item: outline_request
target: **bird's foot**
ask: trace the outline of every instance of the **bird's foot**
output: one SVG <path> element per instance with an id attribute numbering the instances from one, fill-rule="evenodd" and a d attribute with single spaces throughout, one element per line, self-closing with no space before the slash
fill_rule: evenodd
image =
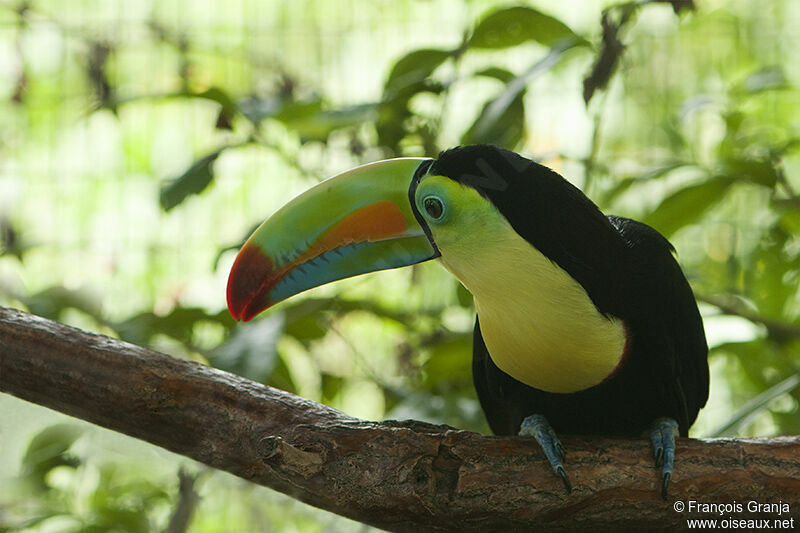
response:
<path id="1" fill-rule="evenodd" d="M 519 433 L 520 436 L 533 436 L 541 446 L 553 470 L 562 480 L 568 493 L 571 493 L 571 484 L 562 465 L 566 455 L 563 447 L 551 426 L 543 415 L 535 414 L 527 417 L 522 422 Z"/>
<path id="2" fill-rule="evenodd" d="M 656 468 L 663 465 L 662 472 L 662 479 L 661 494 L 663 499 L 666 500 L 668 486 L 673 474 L 675 445 L 675 439 L 679 434 L 679 427 L 677 422 L 671 418 L 666 417 L 656 419 L 652 424 L 650 432 L 650 436 L 654 450 Z"/>

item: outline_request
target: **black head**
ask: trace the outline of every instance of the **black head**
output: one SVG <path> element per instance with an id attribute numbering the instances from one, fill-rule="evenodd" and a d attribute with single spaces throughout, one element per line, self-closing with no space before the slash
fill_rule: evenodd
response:
<path id="1" fill-rule="evenodd" d="M 473 187 L 488 198 L 488 191 L 504 192 L 508 189 L 513 181 L 530 170 L 536 163 L 514 152 L 491 145 L 469 145 L 456 147 L 448 150 L 442 151 L 437 159 L 433 161 L 429 173 L 448 177 L 460 183 Z"/>
<path id="2" fill-rule="evenodd" d="M 550 214 L 554 211 L 586 211 L 605 219 L 594 204 L 579 190 L 553 170 L 511 151 L 491 145 L 467 145 L 442 151 L 437 159 L 430 162 L 427 169 L 421 169 L 423 174 L 442 175 L 473 188 L 489 200 L 514 224 L 513 218 L 520 216 L 528 220 Z"/>

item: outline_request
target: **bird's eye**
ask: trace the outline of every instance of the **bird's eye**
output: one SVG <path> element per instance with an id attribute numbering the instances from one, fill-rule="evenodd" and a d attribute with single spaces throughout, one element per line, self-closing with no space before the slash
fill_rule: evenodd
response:
<path id="1" fill-rule="evenodd" d="M 442 201 L 437 197 L 433 196 L 429 196 L 424 199 L 423 203 L 426 213 L 434 220 L 439 220 L 443 217 L 444 211 L 444 207 Z"/>

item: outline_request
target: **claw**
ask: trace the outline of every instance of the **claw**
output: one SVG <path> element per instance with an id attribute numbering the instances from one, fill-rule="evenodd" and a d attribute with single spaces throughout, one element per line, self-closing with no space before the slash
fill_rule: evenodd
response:
<path id="1" fill-rule="evenodd" d="M 663 447 L 659 446 L 655 449 L 655 466 L 658 467 L 662 465 L 663 461 L 663 454 L 664 450 Z"/>
<path id="2" fill-rule="evenodd" d="M 519 435 L 524 436 L 533 436 L 541 446 L 555 474 L 561 478 L 564 484 L 568 494 L 572 492 L 571 484 L 562 464 L 566 456 L 566 452 L 552 428 L 544 416 L 536 414 L 526 417 L 521 424 Z"/>
<path id="3" fill-rule="evenodd" d="M 567 475 L 563 467 L 564 466 L 559 465 L 556 469 L 556 472 L 561 478 L 568 494 L 570 494 L 572 489 L 571 484 Z"/>
<path id="4" fill-rule="evenodd" d="M 661 491 L 662 499 L 665 500 L 667 499 L 667 491 L 669 483 L 671 479 L 671 473 L 668 472 L 663 474 L 662 489 Z"/>
<path id="5" fill-rule="evenodd" d="M 663 499 L 666 500 L 668 486 L 673 474 L 674 464 L 675 438 L 679 432 L 677 421 L 671 418 L 659 418 L 654 421 L 651 427 L 650 437 L 654 448 L 655 461 L 656 467 L 663 466 L 662 471 L 662 481 L 661 494 Z"/>

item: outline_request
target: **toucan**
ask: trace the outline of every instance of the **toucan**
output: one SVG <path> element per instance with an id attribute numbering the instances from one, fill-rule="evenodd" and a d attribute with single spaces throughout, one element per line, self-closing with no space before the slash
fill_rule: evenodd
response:
<path id="1" fill-rule="evenodd" d="M 233 318 L 246 321 L 278 302 L 318 285 L 368 272 L 437 260 L 471 292 L 476 310 L 472 362 L 474 386 L 489 425 L 495 434 L 535 436 L 552 468 L 570 492 L 571 485 L 564 468 L 565 452 L 557 433 L 650 437 L 664 499 L 673 473 L 676 435 L 685 436 L 708 398 L 709 376 L 705 333 L 694 295 L 667 239 L 647 224 L 617 216 L 606 216 L 587 196 L 556 172 L 514 152 L 488 145 L 470 145 L 445 150 L 436 158 L 396 158 L 363 165 L 323 181 L 282 207 L 254 231 L 238 253 L 229 275 L 226 298 Z"/>

